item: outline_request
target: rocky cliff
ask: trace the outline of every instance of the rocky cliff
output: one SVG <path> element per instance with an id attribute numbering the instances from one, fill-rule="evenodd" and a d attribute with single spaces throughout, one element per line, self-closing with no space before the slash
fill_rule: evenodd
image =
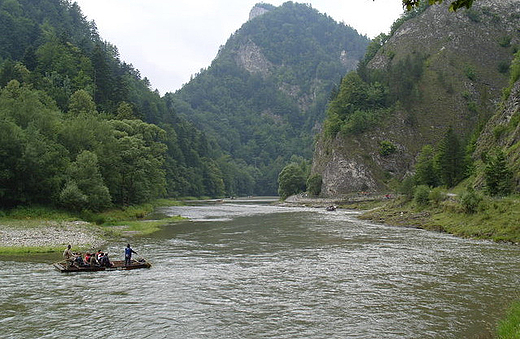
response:
<path id="1" fill-rule="evenodd" d="M 495 154 L 497 150 L 502 150 L 506 157 L 508 166 L 512 171 L 516 191 L 520 191 L 520 81 L 518 81 L 512 86 L 510 94 L 500 107 L 495 115 L 489 120 L 477 141 L 476 149 L 473 156 L 477 170 L 474 186 L 481 189 L 484 185 L 484 179 L 483 170 L 485 166 L 485 159 Z"/>
<path id="2" fill-rule="evenodd" d="M 387 72 L 398 65 L 414 59 L 422 60 L 421 76 L 414 82 L 407 102 L 398 103 L 379 125 L 361 134 L 340 134 L 331 139 L 322 135 L 316 144 L 312 172 L 321 174 L 323 179 L 322 196 L 330 196 L 359 191 L 386 191 L 392 183 L 412 173 L 416 158 L 422 147 L 427 144 L 435 145 L 450 126 L 455 130 L 462 140 L 468 138 L 476 126 L 494 113 L 501 98 L 502 89 L 507 85 L 508 78 L 507 69 L 520 42 L 520 0 L 480 0 L 469 10 L 460 10 L 454 13 L 448 11 L 447 4 L 431 6 L 418 15 L 403 22 L 385 42 L 367 65 L 369 69 Z M 384 143 L 393 145 L 394 149 L 390 154 L 381 152 L 381 147 Z M 389 86 L 400 86 L 397 81 Z"/>

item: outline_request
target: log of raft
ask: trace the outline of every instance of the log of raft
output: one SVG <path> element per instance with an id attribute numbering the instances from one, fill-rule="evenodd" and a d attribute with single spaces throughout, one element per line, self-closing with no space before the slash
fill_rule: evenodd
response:
<path id="1" fill-rule="evenodd" d="M 150 268 L 151 264 L 142 258 L 140 261 L 133 260 L 130 265 L 125 265 L 125 261 L 111 261 L 111 267 L 95 266 L 79 266 L 73 263 L 67 263 L 66 261 L 58 262 L 53 264 L 54 268 L 63 273 L 80 272 L 102 271 L 123 270 L 129 270 L 145 268 Z"/>

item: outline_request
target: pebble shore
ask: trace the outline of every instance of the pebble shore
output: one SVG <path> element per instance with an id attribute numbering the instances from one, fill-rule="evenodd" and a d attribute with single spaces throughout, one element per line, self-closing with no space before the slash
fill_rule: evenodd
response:
<path id="1" fill-rule="evenodd" d="M 88 245 L 90 247 L 97 247 L 103 243 L 102 232 L 95 229 L 89 223 L 81 221 L 68 221 L 64 222 L 46 221 L 37 226 L 25 227 L 21 227 L 14 225 L 4 224 L 0 224 L 0 247 L 54 247 L 65 246 L 69 244 L 75 247 L 83 247 Z"/>

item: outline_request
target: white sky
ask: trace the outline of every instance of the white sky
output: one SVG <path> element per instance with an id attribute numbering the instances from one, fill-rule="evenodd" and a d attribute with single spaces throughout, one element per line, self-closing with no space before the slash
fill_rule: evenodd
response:
<path id="1" fill-rule="evenodd" d="M 248 20 L 250 10 L 258 3 L 263 2 L 278 6 L 287 0 L 76 0 L 88 20 L 95 20 L 101 38 L 116 46 L 120 53 L 121 60 L 131 64 L 140 71 L 141 75 L 149 79 L 153 89 L 158 89 L 160 93 L 173 92 L 189 81 L 191 76 L 210 65 L 217 53 L 220 46 L 225 44 L 229 37 Z M 388 33 L 391 25 L 403 12 L 401 0 L 302 0 L 297 2 L 311 4 L 313 8 L 332 17 L 336 21 L 344 23 L 354 28 L 360 33 L 372 38 L 382 33 Z"/>

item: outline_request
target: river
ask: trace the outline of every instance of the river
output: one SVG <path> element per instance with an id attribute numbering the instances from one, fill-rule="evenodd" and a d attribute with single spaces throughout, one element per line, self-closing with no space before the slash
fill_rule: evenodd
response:
<path id="1" fill-rule="evenodd" d="M 490 334 L 512 298 L 517 298 L 520 250 L 517 246 L 456 238 L 449 235 L 415 229 L 386 226 L 358 220 L 356 211 L 340 210 L 328 213 L 322 209 L 272 206 L 261 201 L 212 204 L 163 208 L 162 213 L 186 216 L 192 220 L 166 226 L 158 233 L 132 240 L 132 248 L 153 263 L 152 268 L 143 270 L 64 274 L 54 271 L 50 263 L 60 255 L 41 255 L 20 259 L 0 258 L 0 337 L 25 339 L 31 338 L 308 338 L 483 338 Z M 114 260 L 121 258 L 125 241 L 106 245 Z"/>

